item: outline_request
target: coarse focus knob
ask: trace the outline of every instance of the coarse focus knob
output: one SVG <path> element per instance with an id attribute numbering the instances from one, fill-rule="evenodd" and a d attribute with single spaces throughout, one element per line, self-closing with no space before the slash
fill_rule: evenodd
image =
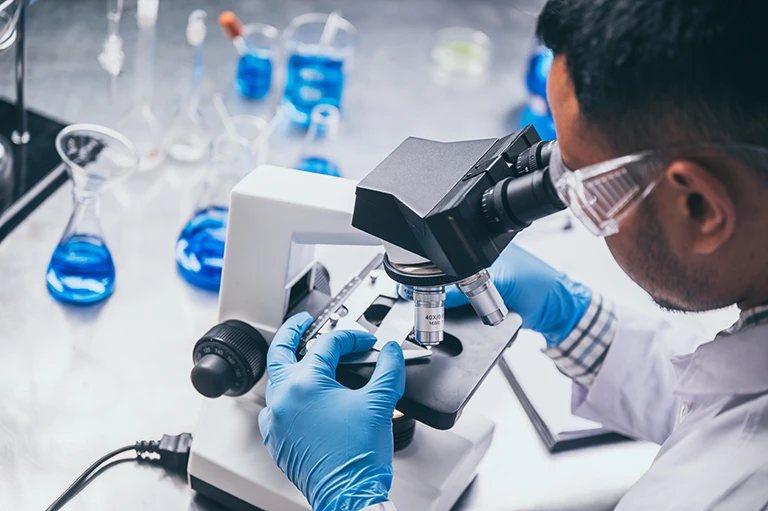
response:
<path id="1" fill-rule="evenodd" d="M 268 346 L 266 340 L 256 329 L 241 321 L 229 320 L 212 328 L 196 343 L 193 353 L 194 367 L 191 373 L 191 379 L 194 387 L 202 395 L 212 398 L 223 396 L 240 396 L 249 391 L 264 374 Z"/>

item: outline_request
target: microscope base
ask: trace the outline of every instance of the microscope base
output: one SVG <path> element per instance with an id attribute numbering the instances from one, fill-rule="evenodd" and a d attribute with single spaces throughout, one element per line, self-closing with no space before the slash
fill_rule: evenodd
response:
<path id="1" fill-rule="evenodd" d="M 191 488 L 237 511 L 309 511 L 310 507 L 303 496 L 277 467 L 264 446 L 258 427 L 258 416 L 261 406 L 243 398 L 210 400 L 205 402 L 195 434 L 188 468 Z M 399 511 L 448 511 L 474 478 L 478 466 L 490 445 L 495 425 L 488 419 L 466 416 L 449 431 L 439 431 L 418 423 L 412 444 L 394 455 L 394 478 L 390 498 Z"/>

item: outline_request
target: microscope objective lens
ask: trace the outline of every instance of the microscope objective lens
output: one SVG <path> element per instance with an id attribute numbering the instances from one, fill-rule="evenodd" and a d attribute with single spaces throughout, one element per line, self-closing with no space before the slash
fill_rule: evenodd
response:
<path id="1" fill-rule="evenodd" d="M 423 346 L 428 347 L 439 345 L 443 341 L 444 327 L 444 312 L 445 290 L 444 286 L 428 287 L 413 287 L 413 298 L 415 306 L 414 316 L 415 320 L 415 329 L 414 327 L 416 341 Z"/>

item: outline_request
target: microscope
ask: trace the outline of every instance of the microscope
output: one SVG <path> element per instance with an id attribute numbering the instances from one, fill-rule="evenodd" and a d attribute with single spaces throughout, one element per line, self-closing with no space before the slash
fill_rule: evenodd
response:
<path id="1" fill-rule="evenodd" d="M 192 379 L 194 387 L 206 397 L 195 433 L 188 468 L 191 487 L 235 510 L 308 511 L 309 503 L 277 467 L 266 449 L 258 428 L 258 413 L 265 405 L 267 345 L 286 318 L 303 310 L 313 315 L 314 321 L 302 337 L 297 354 L 299 359 L 317 337 L 336 328 L 371 331 L 379 340 L 370 352 L 342 357 L 336 380 L 351 388 L 360 388 L 371 378 L 379 348 L 392 339 L 402 344 L 406 361 L 406 389 L 393 417 L 394 475 L 390 498 L 400 511 L 448 511 L 475 477 L 478 466 L 491 443 L 494 427 L 492 421 L 472 413 L 462 417 L 463 408 L 514 338 L 521 324 L 520 317 L 508 312 L 487 270 L 513 237 L 534 220 L 564 209 L 549 176 L 548 159 L 554 145 L 542 141 L 531 126 L 503 138 L 447 143 L 409 137 L 360 182 L 269 166 L 258 167 L 232 190 L 219 308 L 219 322 L 194 345 Z M 316 260 L 316 245 L 384 245 L 377 255 L 332 296 L 329 271 Z M 445 287 L 454 284 L 468 297 L 472 307 L 444 310 Z"/>

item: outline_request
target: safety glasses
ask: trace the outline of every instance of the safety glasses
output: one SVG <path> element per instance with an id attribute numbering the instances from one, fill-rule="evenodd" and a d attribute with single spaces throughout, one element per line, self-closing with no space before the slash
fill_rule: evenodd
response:
<path id="1" fill-rule="evenodd" d="M 645 151 L 607 161 L 572 171 L 564 164 L 557 144 L 553 143 L 550 159 L 550 173 L 552 181 L 560 197 L 579 220 L 594 234 L 601 237 L 606 237 L 617 233 L 621 225 L 664 178 L 665 170 L 669 164 L 677 159 L 687 159 L 698 161 L 716 158 L 722 159 L 723 149 L 727 149 L 728 154 L 745 163 L 755 165 L 752 157 L 756 156 L 763 159 L 760 163 L 768 162 L 768 149 L 748 144 L 705 144 L 673 148 L 657 151 Z"/>

